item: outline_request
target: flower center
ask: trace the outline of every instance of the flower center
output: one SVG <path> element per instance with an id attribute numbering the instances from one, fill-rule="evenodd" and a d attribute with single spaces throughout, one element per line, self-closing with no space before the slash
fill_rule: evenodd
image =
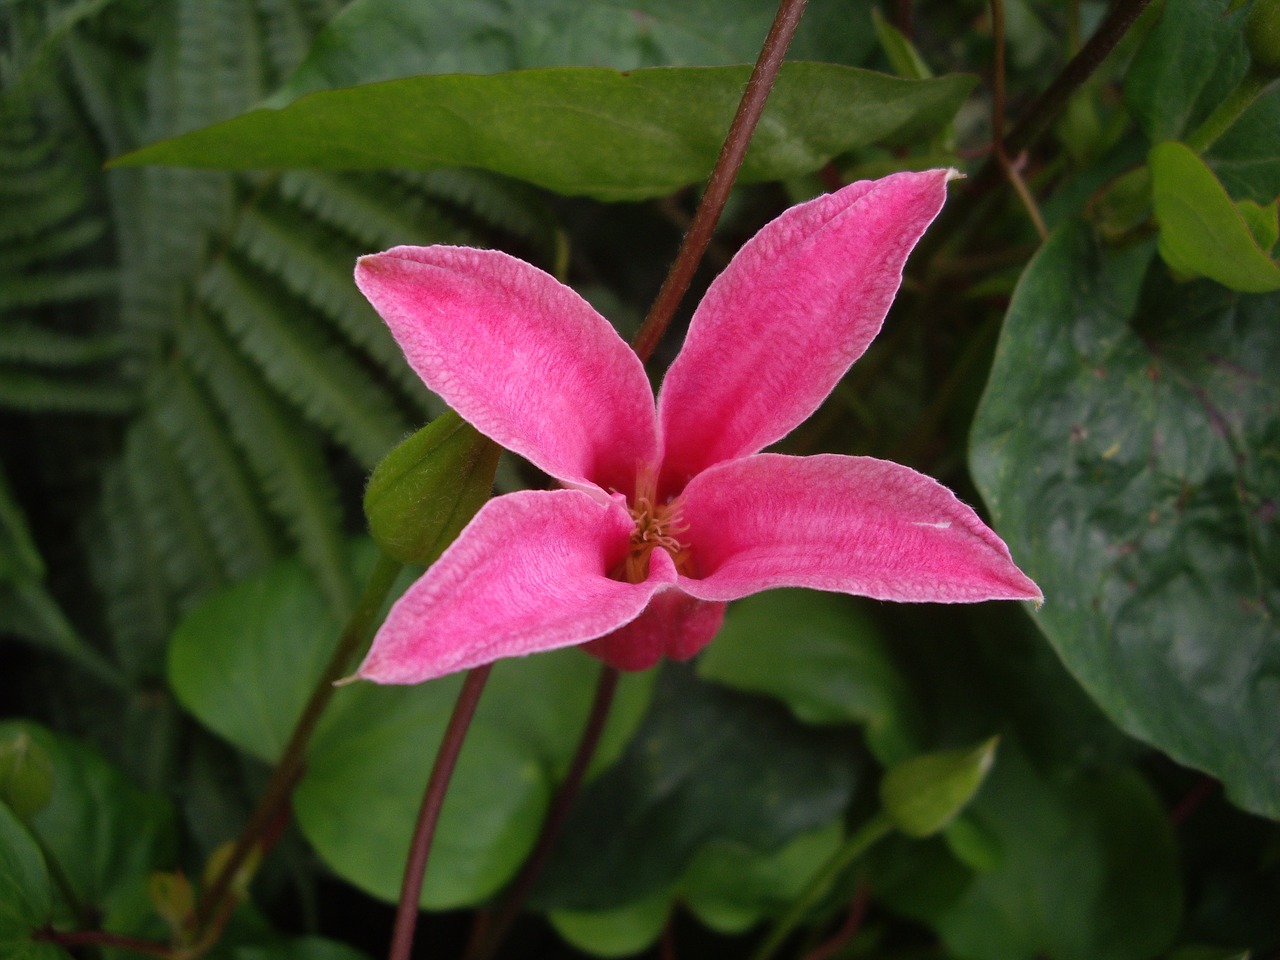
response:
<path id="1" fill-rule="evenodd" d="M 628 504 L 628 510 L 635 523 L 630 539 L 628 553 L 618 573 L 626 582 L 641 583 L 648 577 L 651 553 L 657 548 L 665 550 L 672 558 L 678 570 L 688 576 L 692 570 L 691 550 L 678 538 L 689 528 L 681 521 L 678 501 L 662 504 L 655 503 L 653 498 L 646 494 L 637 494 L 632 503 Z"/>

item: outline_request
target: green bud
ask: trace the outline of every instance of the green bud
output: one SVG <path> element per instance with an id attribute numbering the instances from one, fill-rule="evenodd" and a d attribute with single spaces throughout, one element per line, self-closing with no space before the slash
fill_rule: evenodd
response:
<path id="1" fill-rule="evenodd" d="M 54 780 L 53 764 L 45 749 L 32 740 L 28 732 L 21 729 L 0 743 L 0 802 L 6 803 L 19 820 L 28 821 L 46 807 L 52 799 Z"/>
<path id="2" fill-rule="evenodd" d="M 478 432 L 450 410 L 396 446 L 376 467 L 365 491 L 364 508 L 372 537 L 387 554 L 400 562 L 425 565 L 435 561 L 490 496 L 501 448 Z"/>
<path id="3" fill-rule="evenodd" d="M 1244 27 L 1244 38 L 1255 68 L 1269 76 L 1280 76 L 1280 0 L 1256 0 L 1247 16 Z"/>
<path id="4" fill-rule="evenodd" d="M 880 797 L 886 814 L 900 831 L 909 836 L 920 838 L 932 835 L 944 829 L 968 804 L 984 780 L 994 761 L 998 738 L 994 737 L 973 748 L 946 751 L 922 755 L 898 764 L 887 771 L 880 785 Z"/>

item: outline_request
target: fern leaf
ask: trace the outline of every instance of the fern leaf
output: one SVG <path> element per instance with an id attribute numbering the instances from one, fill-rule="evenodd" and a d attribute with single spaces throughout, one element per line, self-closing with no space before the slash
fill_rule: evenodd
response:
<path id="1" fill-rule="evenodd" d="M 104 382 L 86 382 L 79 378 L 39 373 L 28 369 L 0 366 L 0 406 L 33 412 L 77 412 L 112 415 L 127 412 L 137 406 L 137 396 L 133 390 L 118 383 Z"/>
<path id="2" fill-rule="evenodd" d="M 73 336 L 33 324 L 8 319 L 0 330 L 0 361 L 18 361 L 49 366 L 72 367 L 119 359 L 123 346 L 121 339 L 114 335 L 87 337 Z"/>
<path id="3" fill-rule="evenodd" d="M 418 408 L 431 417 L 440 411 L 417 376 L 409 368 L 388 329 L 356 287 L 351 276 L 354 260 L 362 251 L 346 238 L 340 237 L 296 209 L 282 204 L 269 204 L 247 208 L 237 222 L 234 244 L 248 259 L 278 276 L 292 293 L 322 311 L 342 337 L 376 361 Z"/>
<path id="4" fill-rule="evenodd" d="M 311 431 L 299 429 L 295 420 L 240 357 L 230 343 L 208 318 L 193 310 L 180 331 L 179 344 L 211 390 L 273 509 L 298 543 L 302 557 L 319 578 L 332 608 L 340 616 L 345 616 L 355 598 L 344 560 L 338 493 L 326 469 L 322 452 Z"/>
<path id="5" fill-rule="evenodd" d="M 217 412 L 183 365 L 175 365 L 154 400 L 153 417 L 178 455 L 184 473 L 193 489 L 199 510 L 221 560 L 222 567 L 232 580 L 241 579 L 264 567 L 278 557 L 277 538 L 270 519 L 239 452 Z"/>
<path id="6" fill-rule="evenodd" d="M 0 311 L 53 303 L 62 303 L 99 298 L 113 294 L 117 287 L 117 272 L 112 268 L 87 268 L 80 270 L 68 270 L 28 276 L 9 277 L 0 293 Z"/>
<path id="7" fill-rule="evenodd" d="M 275 388 L 296 404 L 312 421 L 329 430 L 366 467 L 371 469 L 408 430 L 408 424 L 364 371 L 314 323 L 300 319 L 304 310 L 297 302 L 283 297 L 252 269 L 229 256 L 213 263 L 202 277 L 200 291 L 203 301 L 215 310 Z"/>
<path id="8" fill-rule="evenodd" d="M 123 456 L 130 495 L 160 553 L 162 564 L 154 573 L 167 583 L 180 613 L 190 608 L 196 600 L 226 583 L 216 549 L 198 508 L 196 495 L 183 473 L 174 450 L 150 418 L 142 418 L 134 422 L 126 439 Z"/>
<path id="9" fill-rule="evenodd" d="M 555 218 L 541 193 L 529 185 L 482 170 L 462 168 L 442 168 L 426 171 L 397 170 L 392 173 L 396 178 L 435 199 L 444 201 L 468 213 L 469 217 L 499 231 L 532 243 L 540 252 L 545 253 L 552 249 Z"/>
<path id="10" fill-rule="evenodd" d="M 339 229 L 364 246 L 366 253 L 403 243 L 421 244 L 466 242 L 467 235 L 437 208 L 420 196 L 404 188 L 396 189 L 391 178 L 374 174 L 350 174 L 341 176 L 310 171 L 291 171 L 280 177 L 281 194 L 324 221 Z"/>

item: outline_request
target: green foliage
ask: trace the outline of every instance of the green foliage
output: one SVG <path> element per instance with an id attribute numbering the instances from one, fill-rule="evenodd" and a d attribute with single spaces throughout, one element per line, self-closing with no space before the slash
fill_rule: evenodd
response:
<path id="1" fill-rule="evenodd" d="M 983 2 L 887 4 L 827 0 L 807 10 L 782 81 L 695 288 L 786 203 L 851 180 L 909 167 L 956 166 L 968 174 L 912 259 L 898 304 L 867 356 L 781 452 L 866 454 L 910 463 L 986 509 L 1047 600 L 1030 617 L 1012 605 L 903 606 L 783 590 L 732 605 L 723 632 L 694 665 L 624 679 L 603 745 L 533 901 L 500 957 L 559 956 L 543 920 L 584 953 L 622 957 L 670 937 L 681 956 L 741 957 L 818 881 L 780 955 L 1086 960 L 1208 960 L 1270 955 L 1280 944 L 1280 777 L 1276 701 L 1277 296 L 1270 284 L 1280 178 L 1280 86 L 1270 85 L 1199 157 L 1185 149 L 1245 75 L 1264 2 L 1157 1 L 1016 165 L 1056 233 L 1043 247 L 1008 184 L 978 175 L 989 150 L 993 35 Z M 372 565 L 359 508 L 369 470 L 422 422 L 448 423 L 350 277 L 357 256 L 404 242 L 496 245 L 561 275 L 626 328 L 643 316 L 669 265 L 746 73 L 774 12 L 774 0 L 355 0 L 4 0 L 0 8 L 0 702 L 28 720 L 0 723 L 0 959 L 57 960 L 70 954 L 30 934 L 54 926 L 163 940 L 183 924 L 147 896 L 156 870 L 170 912 L 197 896 L 209 856 L 242 829 Z M 456 676 L 414 688 L 341 687 L 321 721 L 291 806 L 210 960 L 360 960 L 344 941 L 379 944 L 398 885 L 421 791 L 460 682 Z M 422 896 L 429 908 L 477 907 L 499 897 L 531 847 L 574 749 L 600 668 L 576 650 L 498 664 L 460 759 Z M 1006 0 L 1006 130 L 1016 131 L 1054 77 L 1116 4 Z M 113 156 L 178 148 L 218 169 L 102 168 Z M 834 857 L 892 814 L 905 829 L 841 872 Z M 463 922 L 427 917 L 420 925 L 435 954 L 463 956 Z M 535 470 L 507 458 L 498 486 L 542 486 Z M 416 540 L 396 517 L 379 522 L 384 543 Z M 652 365 L 656 383 L 679 338 L 680 321 Z M 387 497 L 385 469 L 366 490 L 375 503 Z M 331 125 L 302 141 L 298 118 Z M 249 147 L 276 169 L 247 171 Z"/>
<path id="2" fill-rule="evenodd" d="M 630 72 L 582 68 L 533 70 L 488 76 L 462 75 L 426 76 L 313 94 L 282 109 L 258 110 L 215 126 L 141 149 L 115 161 L 120 166 L 155 164 L 231 169 L 314 167 L 337 169 L 468 166 L 492 170 L 567 194 L 611 200 L 656 198 L 708 176 L 750 71 L 745 67 L 634 70 Z M 774 180 L 813 172 L 841 153 L 882 141 L 907 142 L 938 130 L 953 116 L 972 83 L 959 75 L 929 80 L 906 80 L 831 64 L 791 64 L 783 68 L 740 174 L 743 182 Z M 399 131 L 395 137 L 386 136 L 388 124 Z"/>

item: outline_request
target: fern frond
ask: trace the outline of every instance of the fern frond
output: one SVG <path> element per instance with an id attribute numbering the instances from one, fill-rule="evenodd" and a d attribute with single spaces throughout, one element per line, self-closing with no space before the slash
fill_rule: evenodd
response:
<path id="1" fill-rule="evenodd" d="M 372 468 L 410 427 L 376 384 L 318 325 L 305 319 L 306 308 L 271 286 L 265 277 L 230 255 L 212 263 L 201 278 L 200 296 L 216 312 L 275 388 L 299 407 L 312 421 L 327 429 L 367 468 Z"/>
<path id="2" fill-rule="evenodd" d="M 77 252 L 99 240 L 106 233 L 107 225 L 103 220 L 93 217 L 64 225 L 42 236 L 28 239 L 9 247 L 0 247 L 0 273 L 15 273 L 43 262 L 51 261 Z"/>
<path id="3" fill-rule="evenodd" d="M 195 309 L 185 320 L 179 332 L 179 344 L 221 407 L 233 435 L 245 455 L 274 512 L 282 520 L 297 543 L 304 560 L 316 574 L 334 611 L 344 617 L 353 600 L 353 589 L 345 566 L 338 493 L 326 468 L 322 451 L 311 430 L 303 429 L 259 379 L 211 320 Z"/>
<path id="4" fill-rule="evenodd" d="M 82 378 L 64 375 L 40 373 L 29 369 L 0 366 L 0 406 L 31 412 L 69 413 L 73 412 L 112 415 L 125 413 L 137 407 L 138 401 L 135 391 L 121 384 L 109 382 L 85 382 Z"/>
<path id="5" fill-rule="evenodd" d="M 285 76 L 296 68 L 306 54 L 310 46 L 312 30 L 305 13 L 295 0 L 259 0 L 260 15 L 264 24 L 265 36 L 265 46 L 270 64 L 276 76 Z"/>
<path id="6" fill-rule="evenodd" d="M 434 199 L 443 201 L 469 214 L 468 220 L 476 220 L 490 228 L 531 243 L 543 254 L 551 250 L 555 218 L 541 193 L 529 185 L 482 170 L 462 168 L 442 168 L 428 171 L 396 170 L 391 175 Z"/>
<path id="7" fill-rule="evenodd" d="M 246 209 L 238 220 L 233 242 L 246 258 L 277 275 L 293 294 L 322 311 L 342 338 L 374 359 L 421 411 L 431 417 L 440 411 L 416 375 L 409 369 L 390 332 L 352 282 L 354 260 L 362 251 L 346 238 L 337 235 L 291 206 L 280 203 L 268 203 Z"/>
<path id="8" fill-rule="evenodd" d="M 27 276 L 9 277 L 0 293 L 0 311 L 54 303 L 65 303 L 98 298 L 113 294 L 117 286 L 117 274 L 114 268 L 87 268 L 79 270 L 68 270 Z"/>
<path id="9" fill-rule="evenodd" d="M 179 613 L 189 609 L 194 602 L 227 582 L 215 547 L 198 506 L 197 499 L 168 440 L 149 417 L 142 417 L 133 424 L 126 438 L 123 457 L 130 496 L 148 529 L 152 541 L 157 547 L 162 563 L 153 574 L 162 578 L 169 587 Z"/>
<path id="10" fill-rule="evenodd" d="M 437 208 L 412 191 L 396 185 L 390 177 L 373 174 L 348 174 L 343 176 L 312 171 L 291 171 L 280 176 L 280 193 L 321 220 L 340 230 L 364 246 L 367 253 L 399 244 L 459 243 L 467 240 L 466 233 Z"/>
<path id="11" fill-rule="evenodd" d="M 87 365 L 117 359 L 123 350 L 123 343 L 119 337 L 111 334 L 92 337 L 77 337 L 33 324 L 15 320 L 7 320 L 0 330 L 0 361 L 33 363 L 48 366 L 67 367 Z"/>
<path id="12" fill-rule="evenodd" d="M 223 570 L 236 581 L 266 566 L 278 556 L 277 536 L 258 491 L 226 426 L 190 373 L 178 363 L 168 371 L 165 382 L 154 398 L 153 417 L 177 454 L 194 494 L 201 516 L 220 557 Z"/>

